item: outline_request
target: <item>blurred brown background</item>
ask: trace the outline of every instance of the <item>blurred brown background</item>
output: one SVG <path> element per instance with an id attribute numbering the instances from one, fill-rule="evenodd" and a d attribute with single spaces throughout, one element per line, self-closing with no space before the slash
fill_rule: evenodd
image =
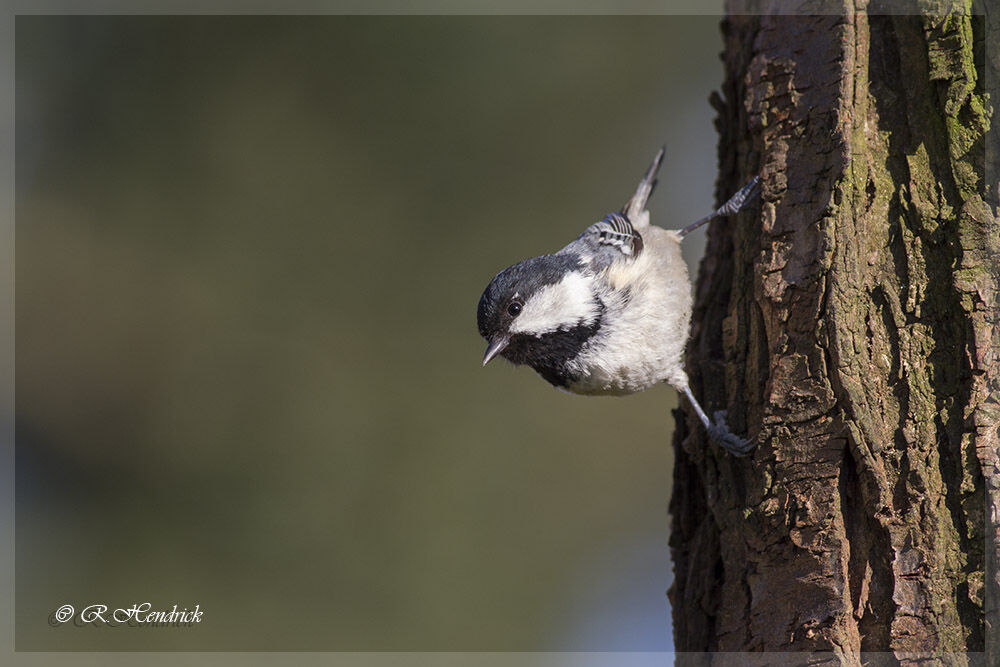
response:
<path id="1" fill-rule="evenodd" d="M 669 151 L 651 207 L 654 223 L 679 227 L 711 209 L 716 141 L 707 96 L 721 82 L 720 39 L 715 17 L 18 17 L 16 21 L 16 642 L 19 650 L 661 650 L 669 648 L 667 516 L 675 391 L 665 387 L 624 399 L 575 397 L 556 392 L 531 371 L 498 364 L 483 369 L 474 311 L 481 291 L 497 270 L 527 256 L 557 249 L 626 199 L 661 142 Z M 161 608 L 201 606 L 205 620 L 194 629 L 50 627 L 47 618 L 61 604 L 126 606 L 145 600 Z"/>

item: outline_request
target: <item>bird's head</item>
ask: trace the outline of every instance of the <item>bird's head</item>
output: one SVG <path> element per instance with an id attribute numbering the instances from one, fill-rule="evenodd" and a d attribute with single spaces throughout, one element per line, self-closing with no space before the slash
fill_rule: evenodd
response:
<path id="1" fill-rule="evenodd" d="M 573 256 L 556 254 L 537 257 L 522 261 L 505 269 L 494 278 L 483 293 L 478 306 L 478 329 L 488 345 L 483 361 L 484 365 L 498 355 L 516 364 L 529 364 L 554 384 L 559 384 L 550 377 L 554 370 L 577 353 L 585 340 L 598 329 L 603 306 L 596 292 L 593 277 L 586 272 L 579 259 Z"/>

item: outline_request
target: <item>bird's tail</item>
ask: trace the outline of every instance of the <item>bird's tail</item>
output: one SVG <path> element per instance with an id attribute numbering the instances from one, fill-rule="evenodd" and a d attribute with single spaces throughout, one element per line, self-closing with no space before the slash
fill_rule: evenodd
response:
<path id="1" fill-rule="evenodd" d="M 649 198 L 657 182 L 656 177 L 661 165 L 665 152 L 665 147 L 661 147 L 642 179 L 639 183 L 635 192 L 621 209 L 621 213 L 625 215 L 634 226 L 646 226 L 648 222 L 648 215 L 643 215 Z"/>

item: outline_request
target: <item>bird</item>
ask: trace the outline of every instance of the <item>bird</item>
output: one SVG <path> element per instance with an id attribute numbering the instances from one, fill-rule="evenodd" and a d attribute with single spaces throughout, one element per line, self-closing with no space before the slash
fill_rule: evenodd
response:
<path id="1" fill-rule="evenodd" d="M 666 149 L 661 147 L 625 206 L 588 226 L 575 240 L 556 252 L 526 259 L 501 270 L 489 283 L 479 301 L 477 312 L 478 332 L 487 342 L 483 366 L 499 356 L 516 365 L 528 365 L 554 387 L 579 395 L 629 395 L 666 382 L 686 397 L 711 438 L 735 456 L 745 456 L 757 444 L 731 432 L 725 422 L 726 411 L 716 411 L 712 422 L 691 391 L 684 365 L 684 352 L 688 338 L 692 308 L 691 283 L 681 253 L 681 242 L 689 233 L 712 220 L 740 212 L 759 188 L 756 175 L 723 205 L 698 221 L 676 230 L 652 226 L 647 208 Z"/>

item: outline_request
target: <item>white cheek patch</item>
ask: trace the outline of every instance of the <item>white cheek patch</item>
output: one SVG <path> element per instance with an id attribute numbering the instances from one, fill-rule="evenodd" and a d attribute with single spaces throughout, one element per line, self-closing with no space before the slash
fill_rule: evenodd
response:
<path id="1" fill-rule="evenodd" d="M 539 335 L 583 324 L 588 325 L 593 323 L 599 315 L 599 306 L 590 287 L 590 281 L 579 272 L 574 271 L 566 274 L 560 282 L 543 287 L 526 301 L 519 316 L 514 319 L 509 329 L 510 333 L 520 333 L 534 335 Z"/>

